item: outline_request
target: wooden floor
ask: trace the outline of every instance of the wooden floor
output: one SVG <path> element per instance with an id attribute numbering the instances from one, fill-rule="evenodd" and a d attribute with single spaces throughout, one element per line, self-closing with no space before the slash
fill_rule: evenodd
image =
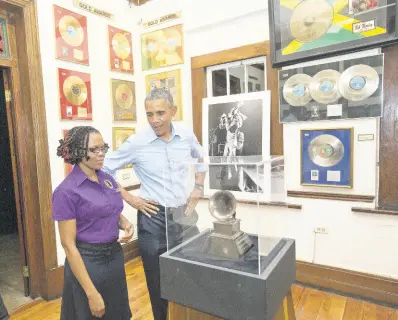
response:
<path id="1" fill-rule="evenodd" d="M 362 319 L 370 320 L 374 319 L 393 320 L 398 320 L 398 309 L 392 309 L 374 304 L 321 291 L 294 285 L 292 289 L 297 319 L 304 320 L 318 320 L 329 319 L 338 320 L 342 319 L 347 320 L 357 320 Z M 129 292 L 129 298 L 134 320 L 153 320 L 142 264 L 139 258 L 126 265 L 126 269 Z M 11 315 L 11 320 L 59 320 L 60 306 L 60 300 L 50 302 L 36 301 L 32 304 L 22 307 Z"/>

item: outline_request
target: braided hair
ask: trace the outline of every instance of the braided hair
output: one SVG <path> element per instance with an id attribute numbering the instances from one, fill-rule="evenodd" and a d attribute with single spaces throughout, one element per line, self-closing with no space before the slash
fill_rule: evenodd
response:
<path id="1" fill-rule="evenodd" d="M 57 156 L 62 157 L 66 163 L 74 165 L 80 163 L 85 156 L 87 161 L 89 158 L 87 155 L 88 149 L 89 135 L 92 133 L 99 133 L 98 130 L 90 126 L 75 126 L 65 135 L 64 139 L 59 140 L 59 145 L 57 148 Z"/>

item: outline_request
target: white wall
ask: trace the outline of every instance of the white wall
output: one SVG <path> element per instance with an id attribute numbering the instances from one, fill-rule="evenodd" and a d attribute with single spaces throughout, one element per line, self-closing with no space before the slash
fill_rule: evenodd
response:
<path id="1" fill-rule="evenodd" d="M 113 1 L 99 0 L 85 0 L 89 3 L 115 14 L 118 27 L 133 31 L 133 47 L 135 71 L 135 76 L 117 75 L 121 78 L 131 79 L 136 82 L 137 100 L 137 130 L 146 124 L 143 102 L 145 95 L 144 75 L 182 68 L 184 123 L 188 126 L 192 126 L 192 116 L 190 60 L 191 57 L 263 41 L 269 39 L 267 0 L 216 0 L 202 0 L 199 6 L 197 1 L 189 0 L 155 0 L 141 7 L 129 7 L 126 0 L 118 0 L 118 6 Z M 293 198 L 287 198 L 288 202 L 302 205 L 302 210 L 246 205 L 239 205 L 238 216 L 243 219 L 242 226 L 245 231 L 280 237 L 290 237 L 296 240 L 297 259 L 322 264 L 391 277 L 398 278 L 398 247 L 393 245 L 398 239 L 398 217 L 358 213 L 351 212 L 353 206 L 363 206 L 372 207 L 374 204 Z M 73 10 L 71 2 L 66 3 L 61 0 L 38 0 L 39 20 L 41 39 L 45 93 L 49 138 L 50 156 L 53 188 L 61 182 L 63 177 L 63 164 L 55 155 L 57 143 L 63 128 L 68 129 L 76 124 L 71 122 L 61 123 L 58 118 L 58 97 L 56 81 L 56 67 L 67 67 L 91 73 L 93 82 L 93 96 L 94 112 L 103 114 L 91 123 L 103 132 L 104 136 L 111 142 L 112 125 L 111 120 L 109 78 L 115 75 L 108 71 L 106 44 L 106 28 L 107 20 L 83 12 L 88 18 L 90 42 L 90 66 L 86 67 L 55 60 L 54 52 L 52 4 L 55 3 Z M 184 23 L 185 39 L 184 65 L 145 72 L 141 72 L 140 42 L 140 34 L 178 23 Z M 346 191 L 358 194 L 374 195 L 376 182 L 374 141 L 362 143 L 355 152 L 355 191 Z M 297 159 L 297 133 L 304 124 L 293 124 L 284 128 L 284 149 L 286 160 L 286 183 L 288 188 L 299 190 Z M 145 30 L 140 23 L 178 10 L 182 10 L 182 19 Z M 199 224 L 203 227 L 211 226 L 212 219 L 208 213 L 206 201 L 201 201 L 197 208 L 200 214 Z M 344 122 L 344 125 L 355 124 L 364 133 L 376 132 L 375 119 L 362 122 Z M 135 210 L 126 206 L 125 213 L 135 223 Z M 312 231 L 317 227 L 326 227 L 329 234 L 316 234 Z M 59 264 L 63 264 L 63 252 L 59 246 Z M 336 122 L 324 122 L 318 126 L 338 124 Z"/>
<path id="2" fill-rule="evenodd" d="M 133 81 L 137 81 L 137 75 L 128 75 L 109 71 L 108 52 L 108 23 L 117 27 L 133 32 L 132 11 L 126 1 L 120 1 L 119 6 L 109 1 L 104 0 L 100 1 L 88 0 L 84 2 L 114 14 L 116 19 L 112 21 L 83 11 L 73 7 L 73 1 L 53 0 L 37 0 L 42 63 L 49 147 L 51 171 L 51 179 L 53 190 L 61 183 L 64 177 L 63 161 L 55 155 L 59 140 L 62 136 L 62 130 L 71 128 L 76 125 L 91 125 L 99 129 L 106 141 L 112 146 L 112 127 L 124 126 L 131 127 L 137 127 L 145 121 L 141 113 L 137 115 L 137 123 L 125 122 L 112 123 L 111 95 L 110 78 L 123 79 Z M 86 66 L 55 59 L 55 46 L 53 8 L 54 4 L 87 16 L 88 29 L 90 65 Z M 91 74 L 92 88 L 93 121 L 59 121 L 59 112 L 57 72 L 58 67 L 84 72 Z M 59 265 L 63 265 L 65 256 L 59 240 L 59 234 L 56 225 L 57 249 L 58 261 Z M 124 212 L 127 218 L 136 223 L 136 210 L 126 204 Z M 136 83 L 137 97 L 137 102 L 143 99 L 144 94 L 142 90 L 144 84 Z M 135 31 L 134 45 L 136 46 L 138 37 Z M 137 61 L 134 61 L 135 69 L 139 71 Z"/>

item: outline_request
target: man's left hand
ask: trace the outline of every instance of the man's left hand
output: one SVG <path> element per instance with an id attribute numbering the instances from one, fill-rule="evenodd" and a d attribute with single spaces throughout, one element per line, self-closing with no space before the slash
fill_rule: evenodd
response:
<path id="1" fill-rule="evenodd" d="M 123 230 L 124 230 L 125 235 L 117 240 L 121 243 L 126 243 L 130 241 L 132 238 L 134 234 L 134 228 L 133 224 L 129 223 L 125 223 L 125 224 L 122 229 Z"/>
<path id="2" fill-rule="evenodd" d="M 197 204 L 201 196 L 201 191 L 197 189 L 194 189 L 191 193 L 187 203 L 187 207 L 184 213 L 186 217 L 187 216 L 188 216 L 194 211 Z"/>

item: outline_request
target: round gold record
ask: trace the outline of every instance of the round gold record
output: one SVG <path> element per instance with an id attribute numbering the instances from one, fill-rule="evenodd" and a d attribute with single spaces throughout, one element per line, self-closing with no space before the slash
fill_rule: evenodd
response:
<path id="1" fill-rule="evenodd" d="M 323 70 L 314 75 L 311 82 L 309 86 L 309 90 L 311 95 L 314 100 L 320 103 L 325 104 L 329 104 L 334 102 L 338 100 L 341 96 L 338 87 L 339 80 L 341 75 L 338 71 L 330 69 L 326 69 L 328 70 Z"/>
<path id="2" fill-rule="evenodd" d="M 118 106 L 122 109 L 129 109 L 131 106 L 133 102 L 133 93 L 131 89 L 128 85 L 124 84 L 120 84 L 116 89 L 115 96 Z"/>
<path id="3" fill-rule="evenodd" d="M 339 90 L 343 97 L 351 101 L 360 101 L 365 99 L 371 96 L 377 89 L 379 85 L 379 76 L 375 69 L 367 65 L 362 64 L 358 65 L 355 65 L 345 70 L 342 74 L 339 83 Z"/>
<path id="4" fill-rule="evenodd" d="M 82 79 L 76 76 L 70 76 L 64 81 L 63 88 L 63 92 L 68 101 L 72 104 L 78 106 L 82 105 L 86 100 L 87 98 L 88 93 L 86 85 Z"/>
<path id="5" fill-rule="evenodd" d="M 285 83 L 283 87 L 283 97 L 290 105 L 295 106 L 305 106 L 310 102 L 312 98 L 309 92 L 309 85 L 312 79 L 309 75 L 303 74 L 296 74 L 289 78 Z"/>
<path id="6" fill-rule="evenodd" d="M 116 33 L 112 38 L 112 46 L 115 53 L 120 59 L 126 59 L 130 54 L 131 50 L 130 43 L 125 35 L 121 33 Z"/>
<path id="7" fill-rule="evenodd" d="M 81 45 L 84 39 L 84 32 L 78 20 L 72 16 L 66 15 L 61 18 L 59 22 L 59 29 L 61 36 L 64 40 L 66 42 L 70 45 L 76 47 Z"/>
<path id="8" fill-rule="evenodd" d="M 327 134 L 323 134 L 313 139 L 309 145 L 308 150 L 309 158 L 317 165 L 323 167 L 329 167 L 334 166 L 340 162 L 344 155 L 344 145 L 339 139 L 332 135 Z"/>
<path id="9" fill-rule="evenodd" d="M 328 2 L 324 0 L 304 0 L 295 7 L 290 20 L 290 30 L 293 36 L 297 41 L 305 43 L 316 40 L 326 33 L 331 25 L 334 18 L 334 11 L 332 6 L 328 4 Z"/>

